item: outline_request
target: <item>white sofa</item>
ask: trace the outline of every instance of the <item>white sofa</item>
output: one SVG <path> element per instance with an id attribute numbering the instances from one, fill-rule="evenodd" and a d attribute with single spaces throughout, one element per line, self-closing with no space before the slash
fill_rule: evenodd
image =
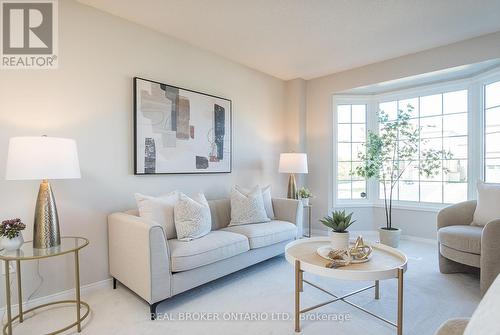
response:
<path id="1" fill-rule="evenodd" d="M 446 321 L 437 331 L 434 335 L 500 335 L 500 329 L 499 323 L 500 317 L 500 276 L 498 276 L 486 293 L 471 318 L 457 318 Z"/>
<path id="2" fill-rule="evenodd" d="M 158 223 L 146 220 L 138 216 L 138 210 L 115 213 L 108 216 L 109 269 L 115 289 L 117 280 L 129 288 L 150 304 L 151 319 L 155 319 L 157 305 L 164 300 L 190 289 L 283 253 L 286 244 L 297 238 L 297 227 L 302 225 L 303 208 L 300 201 L 289 199 L 272 199 L 275 219 L 270 222 L 237 226 L 228 226 L 230 221 L 230 199 L 209 201 L 212 219 L 212 231 L 207 235 L 189 242 L 185 242 L 174 239 L 167 239 L 163 227 Z"/>

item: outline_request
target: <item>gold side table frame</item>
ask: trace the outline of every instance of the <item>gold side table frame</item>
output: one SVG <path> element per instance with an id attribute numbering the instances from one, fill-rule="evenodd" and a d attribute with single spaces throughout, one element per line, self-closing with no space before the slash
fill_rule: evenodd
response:
<path id="1" fill-rule="evenodd" d="M 48 335 L 60 334 L 76 326 L 79 333 L 81 332 L 81 325 L 83 320 L 88 317 L 90 310 L 89 304 L 81 300 L 80 293 L 79 251 L 89 244 L 88 239 L 81 237 L 61 237 L 61 245 L 53 248 L 45 249 L 33 249 L 31 241 L 25 242 L 19 250 L 13 251 L 0 250 L 0 260 L 4 260 L 5 272 L 5 278 L 7 321 L 3 328 L 3 335 L 13 335 L 13 325 L 16 320 L 21 324 L 24 320 L 24 314 L 49 306 L 67 304 L 74 304 L 76 307 L 76 321 L 62 328 L 47 334 Z M 75 292 L 76 290 L 75 300 L 66 300 L 56 301 L 40 305 L 27 310 L 23 312 L 22 288 L 21 265 L 21 261 L 32 260 L 61 256 L 70 253 L 74 253 L 75 277 Z M 17 316 L 12 316 L 10 277 L 10 262 L 16 262 L 17 279 L 18 307 L 19 312 Z M 82 307 L 85 307 L 85 312 L 82 316 Z"/>
<path id="2" fill-rule="evenodd" d="M 295 314 L 294 318 L 295 324 L 295 332 L 300 332 L 300 315 L 335 302 L 340 301 L 358 309 L 396 328 L 397 332 L 397 335 L 403 335 L 403 280 L 404 268 L 397 269 L 398 290 L 397 313 L 397 319 L 396 323 L 386 319 L 362 307 L 345 299 L 368 290 L 374 288 L 374 295 L 376 300 L 380 299 L 380 289 L 379 280 L 375 281 L 374 285 L 363 288 L 341 296 L 338 296 L 315 284 L 304 279 L 300 264 L 300 260 L 295 260 Z M 321 291 L 334 298 L 328 301 L 303 309 L 300 306 L 300 295 L 303 290 L 303 282 Z"/>

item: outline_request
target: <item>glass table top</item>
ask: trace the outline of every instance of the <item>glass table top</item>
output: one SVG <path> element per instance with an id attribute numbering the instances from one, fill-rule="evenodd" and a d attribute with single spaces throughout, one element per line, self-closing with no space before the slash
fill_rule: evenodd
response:
<path id="1" fill-rule="evenodd" d="M 23 244 L 18 250 L 12 251 L 8 251 L 4 249 L 0 249 L 0 260 L 25 260 L 45 258 L 52 257 L 76 251 L 81 249 L 88 245 L 89 241 L 85 238 L 81 237 L 61 237 L 61 244 L 55 247 L 44 249 L 39 249 L 33 248 L 33 244 L 32 241 L 28 241 Z"/>

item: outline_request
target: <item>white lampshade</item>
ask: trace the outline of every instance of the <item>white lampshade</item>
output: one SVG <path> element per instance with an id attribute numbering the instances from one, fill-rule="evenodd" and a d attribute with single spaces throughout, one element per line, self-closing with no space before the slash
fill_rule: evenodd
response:
<path id="1" fill-rule="evenodd" d="M 279 173 L 298 173 L 307 174 L 308 172 L 307 158 L 307 154 L 303 153 L 283 153 L 280 155 L 279 168 Z"/>
<path id="2" fill-rule="evenodd" d="M 6 180 L 31 180 L 54 179 L 68 179 L 81 178 L 78 158 L 76 142 L 71 139 L 48 137 L 15 137 L 10 139 L 7 159 L 6 176 Z"/>

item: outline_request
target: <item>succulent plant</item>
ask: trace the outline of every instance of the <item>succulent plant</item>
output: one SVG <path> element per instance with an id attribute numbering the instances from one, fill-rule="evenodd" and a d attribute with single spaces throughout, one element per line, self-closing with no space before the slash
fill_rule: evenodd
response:
<path id="1" fill-rule="evenodd" d="M 18 236 L 19 236 L 20 231 L 24 230 L 27 226 L 25 224 L 21 222 L 21 220 L 17 218 L 18 219 L 13 219 L 2 221 L 0 225 L 0 236 L 4 236 L 10 239 L 14 238 Z"/>
<path id="2" fill-rule="evenodd" d="M 313 196 L 308 188 L 303 187 L 301 188 L 300 188 L 298 192 L 298 196 L 301 198 L 310 198 Z"/>
<path id="3" fill-rule="evenodd" d="M 335 232 L 341 233 L 346 232 L 347 228 L 353 224 L 357 220 L 352 220 L 353 213 L 347 214 L 344 209 L 343 211 L 333 211 L 332 216 L 328 216 L 320 220 L 321 223 L 330 228 Z"/>

